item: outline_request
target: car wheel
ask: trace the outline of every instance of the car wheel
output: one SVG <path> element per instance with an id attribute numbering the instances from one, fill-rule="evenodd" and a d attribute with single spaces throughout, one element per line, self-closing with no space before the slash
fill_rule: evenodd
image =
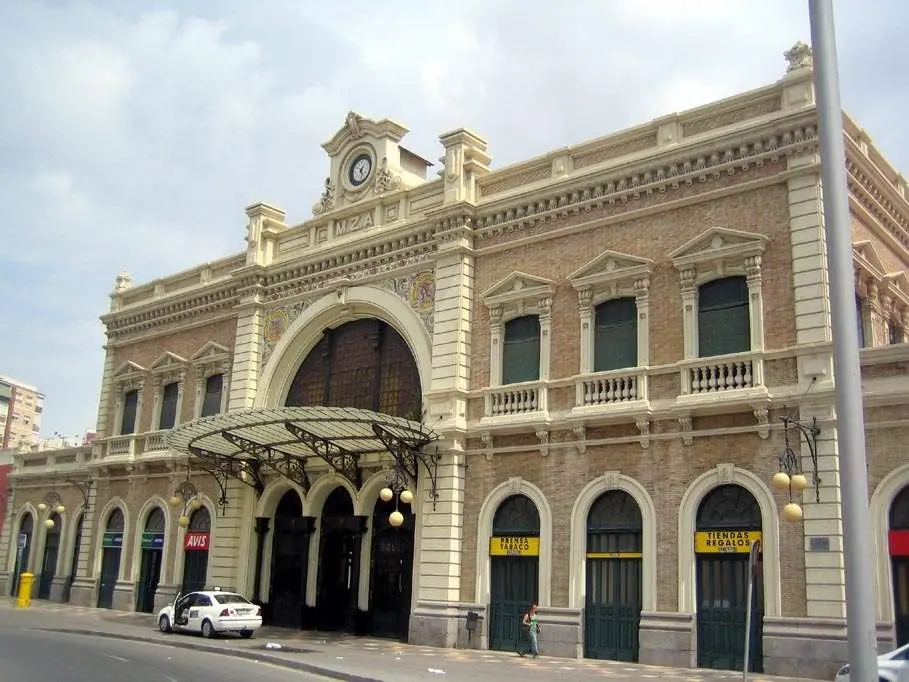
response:
<path id="1" fill-rule="evenodd" d="M 172 631 L 171 625 L 169 619 L 166 615 L 162 615 L 158 622 L 159 630 L 163 633 L 171 633 Z"/>
<path id="2" fill-rule="evenodd" d="M 208 619 L 202 622 L 201 630 L 203 637 L 208 638 L 212 638 L 215 633 L 212 624 Z"/>
<path id="3" fill-rule="evenodd" d="M 245 630 L 240 633 L 242 638 L 248 639 L 252 637 L 254 633 L 252 632 L 254 631 Z"/>

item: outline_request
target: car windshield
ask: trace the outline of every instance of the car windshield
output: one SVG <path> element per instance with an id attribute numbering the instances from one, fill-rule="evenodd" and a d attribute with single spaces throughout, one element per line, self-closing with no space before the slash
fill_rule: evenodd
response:
<path id="1" fill-rule="evenodd" d="M 245 598 L 238 594 L 219 594 L 217 595 L 213 595 L 214 599 L 220 604 L 249 604 L 250 602 Z"/>

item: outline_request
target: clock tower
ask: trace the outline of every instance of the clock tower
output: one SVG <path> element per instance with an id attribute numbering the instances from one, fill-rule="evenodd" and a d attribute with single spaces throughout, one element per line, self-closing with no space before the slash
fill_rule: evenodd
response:
<path id="1" fill-rule="evenodd" d="M 313 207 L 313 215 L 322 215 L 376 196 L 421 184 L 426 181 L 426 172 L 431 163 L 398 144 L 409 131 L 404 126 L 387 119 L 376 121 L 351 111 L 347 116 L 343 127 L 329 140 L 321 145 L 331 159 L 330 172 L 325 182 L 320 200 Z"/>

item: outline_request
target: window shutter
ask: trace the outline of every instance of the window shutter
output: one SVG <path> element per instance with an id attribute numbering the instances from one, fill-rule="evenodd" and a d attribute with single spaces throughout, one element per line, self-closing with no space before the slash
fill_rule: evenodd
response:
<path id="1" fill-rule="evenodd" d="M 859 348 L 864 348 L 866 344 L 864 324 L 864 310 L 863 302 L 860 296 L 856 295 L 855 299 L 857 322 L 857 331 Z"/>
<path id="2" fill-rule="evenodd" d="M 219 374 L 215 374 L 207 378 L 201 413 L 201 417 L 209 416 L 219 414 L 221 410 L 221 400 L 223 385 L 223 375 Z"/>
<path id="3" fill-rule="evenodd" d="M 502 365 L 502 384 L 508 384 L 539 380 L 540 360 L 540 325 L 538 316 L 530 315 L 513 319 L 506 323 L 505 328 Z"/>
<path id="4" fill-rule="evenodd" d="M 737 276 L 719 279 L 706 283 L 699 288 L 698 332 L 700 357 L 706 357 L 751 351 L 749 298 L 746 278 Z"/>
<path id="5" fill-rule="evenodd" d="M 132 390 L 124 394 L 120 434 L 125 435 L 135 433 L 138 402 L 138 390 Z"/>
<path id="6" fill-rule="evenodd" d="M 161 430 L 173 428 L 176 422 L 177 403 L 179 388 L 179 384 L 175 382 L 166 385 L 163 390 L 161 407 L 158 428 Z"/>
<path id="7" fill-rule="evenodd" d="M 597 372 L 634 367 L 638 365 L 637 348 L 637 308 L 633 298 L 621 298 L 606 301 L 597 306 L 595 316 L 594 351 L 594 371 Z"/>

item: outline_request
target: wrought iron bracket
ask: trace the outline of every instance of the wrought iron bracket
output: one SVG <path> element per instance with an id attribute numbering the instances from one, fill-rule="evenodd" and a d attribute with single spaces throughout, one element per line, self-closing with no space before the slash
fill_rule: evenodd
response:
<path id="1" fill-rule="evenodd" d="M 55 491 L 57 490 L 52 490 L 43 496 L 42 502 L 52 511 L 57 507 L 62 505 L 62 499 L 60 495 Z"/>
<path id="2" fill-rule="evenodd" d="M 277 448 L 259 443 L 238 435 L 229 431 L 223 431 L 221 436 L 233 445 L 239 448 L 256 459 L 260 465 L 265 465 L 273 469 L 285 477 L 301 486 L 305 494 L 309 491 L 311 484 L 305 468 L 306 460 L 282 451 Z M 264 480 L 261 489 L 257 487 L 257 493 L 261 495 L 264 490 Z M 255 473 L 259 475 L 259 467 Z"/>
<path id="3" fill-rule="evenodd" d="M 358 487 L 362 484 L 359 464 L 359 457 L 340 446 L 331 440 L 316 435 L 301 427 L 293 422 L 288 421 L 284 423 L 285 428 L 291 435 L 302 443 L 319 457 L 329 464 L 335 471 L 345 476 Z"/>
<path id="4" fill-rule="evenodd" d="M 223 513 L 229 502 L 227 494 L 227 479 L 235 478 L 255 489 L 259 495 L 264 491 L 264 483 L 261 478 L 259 463 L 255 461 L 241 461 L 232 457 L 228 457 L 191 445 L 188 449 L 196 458 L 192 464 L 214 478 L 219 488 L 219 496 L 218 503 Z M 242 471 L 246 476 L 241 475 Z"/>
<path id="5" fill-rule="evenodd" d="M 816 418 L 812 418 L 811 422 L 807 424 L 784 415 L 781 419 L 784 425 L 785 448 L 779 458 L 780 469 L 791 476 L 797 473 L 802 473 L 800 453 L 796 454 L 791 445 L 789 434 L 791 429 L 796 429 L 800 435 L 799 440 L 804 442 L 808 449 L 811 458 L 813 470 L 812 475 L 816 496 L 816 501 L 820 504 L 820 488 L 821 480 L 818 471 L 817 437 L 820 433 Z"/>
<path id="6" fill-rule="evenodd" d="M 422 439 L 409 439 L 392 432 L 381 424 L 374 423 L 372 427 L 375 434 L 382 442 L 395 461 L 397 466 L 404 470 L 414 481 L 418 481 L 421 463 L 430 480 L 429 496 L 435 511 L 438 498 L 438 467 L 439 455 L 422 452 L 422 448 L 430 441 Z"/>
<path id="7" fill-rule="evenodd" d="M 72 479 L 66 479 L 65 483 L 74 487 L 78 490 L 83 500 L 83 509 L 87 512 L 89 505 L 89 496 L 92 485 L 92 480 L 90 479 L 84 483 L 79 482 Z"/>
<path id="8" fill-rule="evenodd" d="M 184 506 L 191 500 L 198 495 L 198 490 L 188 477 L 181 482 L 174 490 L 174 496 L 178 497 L 183 502 Z"/>

